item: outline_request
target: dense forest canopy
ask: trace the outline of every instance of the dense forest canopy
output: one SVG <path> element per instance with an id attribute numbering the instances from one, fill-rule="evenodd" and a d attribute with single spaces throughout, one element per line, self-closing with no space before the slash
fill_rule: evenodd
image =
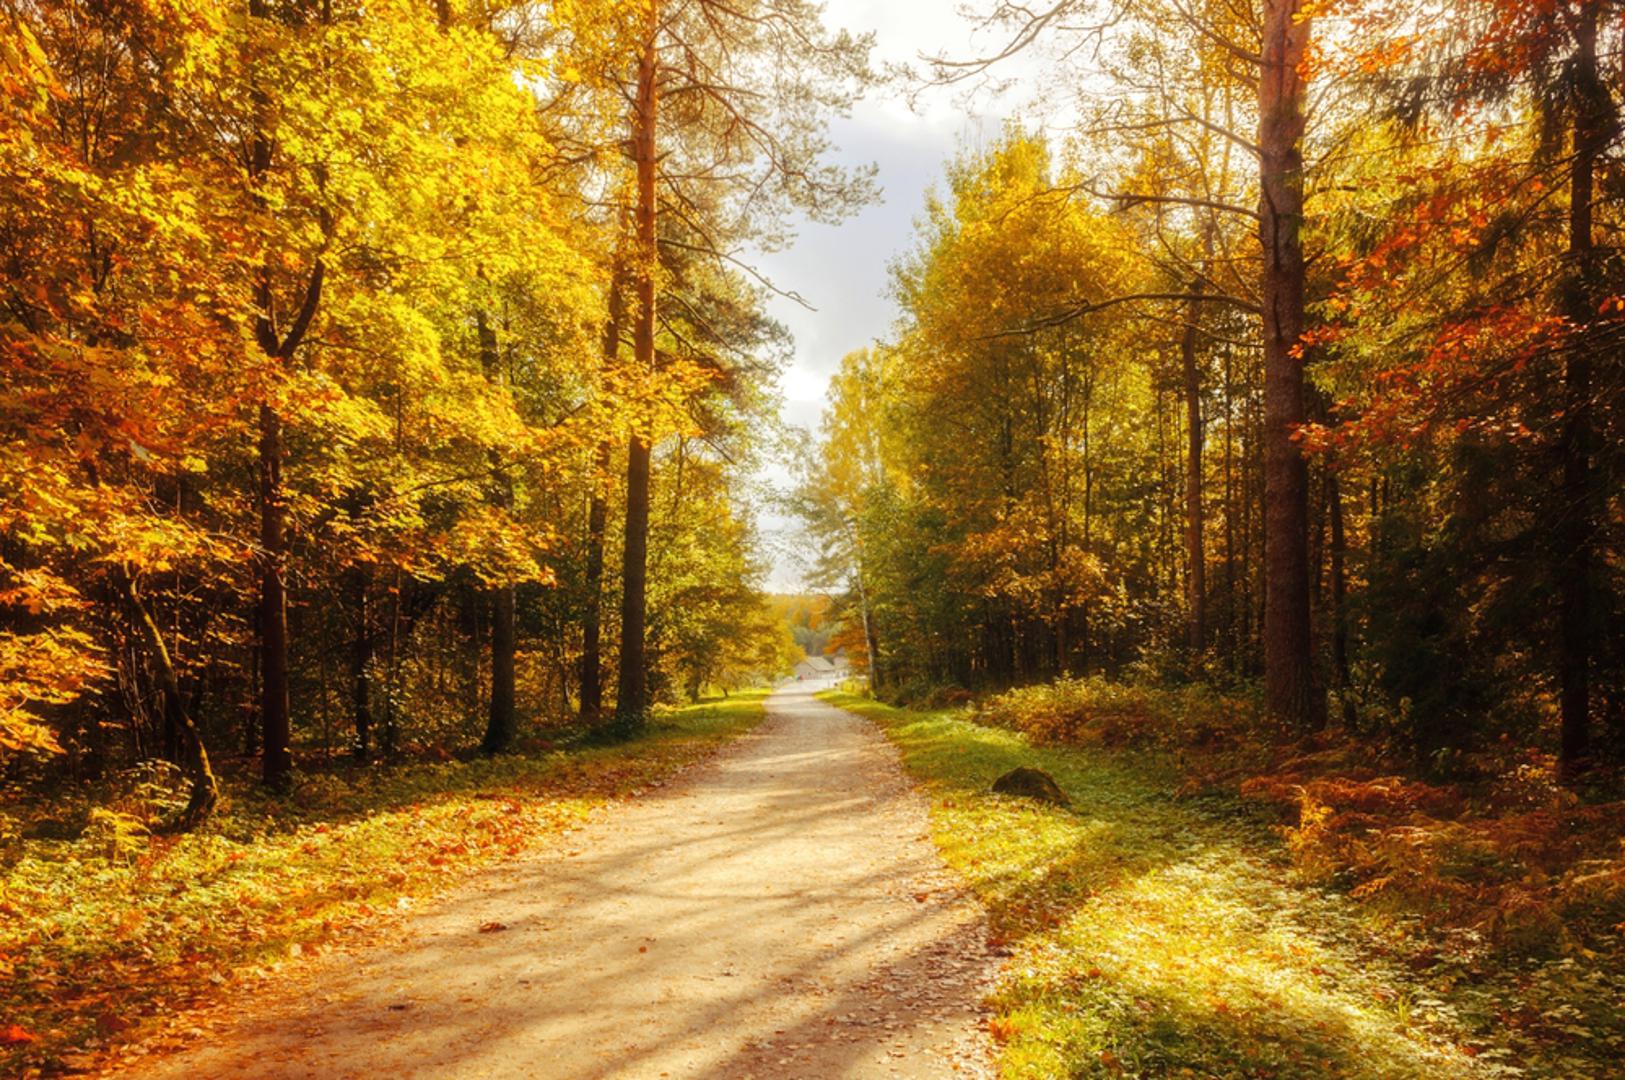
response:
<path id="1" fill-rule="evenodd" d="M 1573 768 L 1625 750 L 1620 558 L 1620 208 L 1618 64 L 1625 12 L 1613 3 L 1465 3 L 1431 17 L 1406 5 L 1136 2 L 1059 4 L 1043 13 L 997 4 L 986 19 L 1018 49 L 1047 43 L 1078 91 L 1059 133 L 1013 121 L 995 144 L 960 156 L 920 220 L 917 245 L 892 270 L 900 331 L 842 363 L 802 501 L 846 610 L 866 626 L 875 684 L 952 683 L 973 687 L 1099 672 L 1262 688 L 1264 708 L 1291 733 L 1339 724 L 1439 756 L 1503 735 L 1537 739 Z M 942 61 L 937 76 L 952 82 L 993 62 Z"/>
<path id="2" fill-rule="evenodd" d="M 620 670 L 619 726 L 635 730 L 650 699 L 787 669 L 790 651 L 758 585 L 764 569 L 746 488 L 773 422 L 785 334 L 764 313 L 765 284 L 734 256 L 741 242 L 772 243 L 793 211 L 832 221 L 869 195 L 865 179 L 821 162 L 824 124 L 868 78 L 863 41 L 827 34 L 805 3 L 556 5 L 466 3 L 132 3 L 5 5 L 0 216 L 5 258 L 0 661 L 0 769 L 88 774 L 158 754 L 185 764 L 197 784 L 189 821 L 201 820 L 215 796 L 209 754 L 259 754 L 267 783 L 284 786 L 300 747 L 367 755 L 476 736 L 488 752 L 508 749 L 521 727 L 598 722 L 604 670 Z"/>

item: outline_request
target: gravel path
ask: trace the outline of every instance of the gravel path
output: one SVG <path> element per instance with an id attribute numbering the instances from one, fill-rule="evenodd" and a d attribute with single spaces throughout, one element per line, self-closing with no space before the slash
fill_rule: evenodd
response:
<path id="1" fill-rule="evenodd" d="M 495 868 L 401 925 L 398 940 L 322 957 L 218 1012 L 231 1018 L 189 1048 L 121 1074 L 130 1077 L 385 1077 L 690 1078 L 985 1077 L 991 1075 L 980 1001 L 996 966 L 974 904 L 962 896 L 929 842 L 924 803 L 903 778 L 891 747 L 871 724 L 793 688 L 770 697 L 765 723 L 714 761 L 664 790 L 612 808 L 552 850 Z"/>

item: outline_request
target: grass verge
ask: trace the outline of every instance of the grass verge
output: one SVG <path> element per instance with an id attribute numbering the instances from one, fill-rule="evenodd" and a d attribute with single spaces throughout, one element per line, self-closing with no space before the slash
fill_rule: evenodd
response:
<path id="1" fill-rule="evenodd" d="M 1097 747 L 1037 747 L 1015 732 L 975 724 L 962 711 L 912 712 L 832 691 L 823 699 L 868 717 L 884 730 L 930 799 L 935 842 L 986 906 L 995 938 L 1012 952 L 994 1001 L 1003 1076 L 1014 1078 L 1145 1076 L 1418 1078 L 1512 1076 L 1615 1077 L 1625 1048 L 1619 977 L 1565 958 L 1485 969 L 1418 952 L 1412 936 L 1375 919 L 1342 893 L 1295 880 L 1279 839 L 1253 807 L 1223 795 L 1177 796 L 1183 774 L 1160 758 Z M 1073 797 L 1070 812 L 993 794 L 987 788 L 999 774 L 1022 763 L 1048 770 Z"/>
<path id="2" fill-rule="evenodd" d="M 13 845 L 0 877 L 0 1075 L 30 1076 L 89 1066 L 102 1051 L 215 994 L 223 984 L 260 974 L 292 956 L 311 953 L 346 930 L 446 889 L 479 868 L 549 841 L 607 801 L 637 795 L 747 730 L 763 716 L 764 691 L 657 713 L 643 736 L 621 745 L 470 761 L 362 768 L 307 777 L 291 795 L 274 798 L 246 784 L 229 788 L 221 809 L 203 830 L 183 837 L 147 836 L 129 815 L 92 810 L 88 825 L 74 840 L 29 839 Z"/>

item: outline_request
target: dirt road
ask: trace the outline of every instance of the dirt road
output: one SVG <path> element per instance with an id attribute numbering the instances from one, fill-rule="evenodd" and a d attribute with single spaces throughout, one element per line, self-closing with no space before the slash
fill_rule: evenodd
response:
<path id="1" fill-rule="evenodd" d="M 929 842 L 923 803 L 904 781 L 889 744 L 866 722 L 791 688 L 770 698 L 766 722 L 723 755 L 665 791 L 609 809 L 559 848 L 491 871 L 404 924 L 398 941 L 322 958 L 221 1011 L 233 1018 L 186 1050 L 122 1074 L 129 1077 L 356 1077 L 719 1078 L 954 1077 L 990 1075 L 979 1001 L 994 967 L 975 907 L 960 896 Z"/>

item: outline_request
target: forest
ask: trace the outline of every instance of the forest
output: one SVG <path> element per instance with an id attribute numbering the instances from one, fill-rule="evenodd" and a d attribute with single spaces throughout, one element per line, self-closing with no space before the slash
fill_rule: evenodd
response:
<path id="1" fill-rule="evenodd" d="M 930 77 L 950 84 L 985 76 L 1016 53 L 1040 51 L 1062 88 L 1041 121 L 1020 119 L 951 162 L 890 274 L 897 330 L 843 359 L 797 499 L 822 553 L 815 577 L 834 592 L 876 696 L 924 710 L 971 702 L 976 720 L 1054 747 L 1097 747 L 1177 758 L 1183 790 L 1234 793 L 1280 823 L 1296 874 L 1349 890 L 1372 911 L 1415 920 L 1431 954 L 1461 959 L 1463 934 L 1507 957 L 1569 956 L 1604 981 L 1617 1011 L 1625 888 L 1625 632 L 1622 473 L 1625 176 L 1619 160 L 1625 9 L 1607 2 L 1403 4 L 1146 1 L 1120 4 L 992 5 L 983 18 L 1009 45 L 982 58 L 939 58 Z M 1551 1026 L 1546 1038 L 1597 1039 L 1594 1017 Z M 1531 1064 L 1535 1075 L 1592 1076 L 1593 1064 Z"/>
<path id="2" fill-rule="evenodd" d="M 995 945 L 1049 950 L 1054 976 L 1004 975 L 979 1025 L 1004 1075 L 1604 1075 L 1625 1051 L 1625 304 L 1625 4 L 1611 0 L 980 0 L 961 13 L 977 47 L 894 63 L 807 0 L 0 0 L 0 1073 L 84 1072 L 206 1003 L 505 864 L 532 859 L 796 724 L 827 723 L 764 694 L 806 656 L 842 655 L 862 677 L 827 699 L 870 726 L 925 795 L 940 856 L 986 909 Z M 1159 826 L 1245 847 L 1247 873 L 1321 896 L 1398 972 L 1380 1011 L 1303 1048 L 1216 1005 L 1076 989 L 1115 970 L 1070 932 L 1138 863 L 1111 864 L 1073 824 L 965 800 L 1024 754 L 1077 788 L 1146 800 Z M 809 225 L 837 228 L 880 200 L 884 176 L 839 154 L 832 131 L 868 95 L 980 102 L 1010 78 L 1033 81 L 1030 103 L 944 163 L 888 273 L 895 328 L 839 360 L 815 435 L 783 419 L 780 380 L 799 352 L 773 305 L 803 297 L 758 264 Z M 791 514 L 811 555 L 801 595 L 772 594 L 764 513 Z M 995 826 L 1012 831 L 1034 886 L 985 876 L 979 847 Z M 1238 1049 L 1172 1035 L 1236 1024 Z M 1360 1060 L 1387 1032 L 1417 1056 Z M 789 463 L 793 482 L 774 491 L 763 469 Z"/>
<path id="3" fill-rule="evenodd" d="M 761 287 L 733 263 L 740 237 L 770 235 L 790 210 L 835 214 L 863 193 L 861 179 L 815 172 L 819 128 L 801 115 L 805 93 L 832 110 L 866 75 L 861 47 L 833 40 L 765 98 L 746 68 L 789 47 L 799 26 L 738 25 L 740 81 L 708 51 L 732 47 L 704 24 L 670 30 L 696 39 L 687 69 L 661 70 L 675 134 L 655 164 L 653 86 L 621 53 L 648 13 L 471 5 L 194 4 L 12 5 L 6 34 L 4 650 L 0 746 L 76 776 L 150 756 L 176 761 L 196 785 L 188 817 L 201 819 L 214 797 L 208 752 L 259 755 L 266 785 L 286 785 L 298 747 L 388 756 L 408 744 L 477 741 L 489 753 L 508 749 L 525 720 L 573 715 L 636 730 L 653 698 L 695 691 L 728 673 L 777 673 L 786 648 L 756 584 L 760 564 L 743 486 L 768 437 L 783 334 L 762 314 Z"/>

